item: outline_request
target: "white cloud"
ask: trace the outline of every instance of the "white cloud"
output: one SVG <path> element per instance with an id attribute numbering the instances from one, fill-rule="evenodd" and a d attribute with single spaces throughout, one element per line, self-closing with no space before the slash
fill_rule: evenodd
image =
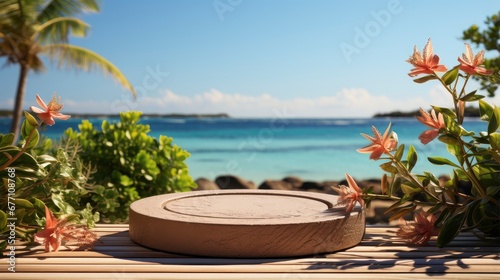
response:
<path id="1" fill-rule="evenodd" d="M 428 95 L 396 99 L 385 95 L 376 95 L 363 88 L 345 88 L 334 94 L 317 97 L 277 98 L 267 93 L 256 95 L 246 95 L 238 93 L 224 93 L 218 90 L 214 89 L 191 96 L 185 96 L 169 90 L 162 90 L 158 96 L 143 96 L 134 101 L 126 97 L 119 97 L 110 101 L 76 101 L 69 99 L 64 100 L 64 111 L 68 113 L 117 113 L 121 111 L 136 110 L 146 113 L 158 113 L 162 114 L 175 113 L 197 114 L 226 113 L 234 117 L 273 117 L 279 112 L 286 112 L 286 117 L 323 117 L 328 118 L 351 117 L 370 117 L 377 113 L 396 111 L 408 111 L 418 109 L 419 107 L 428 108 L 432 105 L 450 107 L 450 94 L 438 86 L 430 89 Z M 486 100 L 495 104 L 500 104 L 500 94 L 493 99 Z M 5 102 L 5 108 L 12 108 L 13 100 L 8 98 Z"/>
<path id="2" fill-rule="evenodd" d="M 181 113 L 226 113 L 235 117 L 271 117 L 278 111 L 286 110 L 291 116 L 298 117 L 369 117 L 378 112 L 387 112 L 395 110 L 413 110 L 425 105 L 423 98 L 419 98 L 404 100 L 394 100 L 386 96 L 379 96 L 371 94 L 365 89 L 357 88 L 346 88 L 330 96 L 313 97 L 309 98 L 305 97 L 286 99 L 278 98 L 266 93 L 258 95 L 245 95 L 237 93 L 224 93 L 215 89 L 189 97 L 179 95 L 169 90 L 162 91 L 158 97 L 146 97 L 139 102 L 141 110 L 146 112 Z"/>

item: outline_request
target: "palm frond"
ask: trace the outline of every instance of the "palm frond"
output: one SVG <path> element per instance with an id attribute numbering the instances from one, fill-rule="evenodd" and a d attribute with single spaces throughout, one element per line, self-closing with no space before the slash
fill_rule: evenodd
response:
<path id="1" fill-rule="evenodd" d="M 8 56 L 9 58 L 8 57 L 9 62 L 13 62 L 17 61 L 16 57 L 19 55 L 19 51 L 17 47 L 17 44 L 8 36 L 4 33 L 0 32 L 0 56 Z"/>
<path id="2" fill-rule="evenodd" d="M 30 57 L 29 62 L 30 69 L 37 73 L 45 72 L 46 70 L 45 66 L 41 58 L 38 55 L 34 55 Z"/>
<path id="3" fill-rule="evenodd" d="M 16 25 L 21 21 L 22 17 L 22 12 L 19 4 L 17 0 L 0 0 L 0 31 L 6 33 L 6 29 L 9 29 Z"/>
<path id="4" fill-rule="evenodd" d="M 41 5 L 43 4 L 44 0 L 20 0 L 16 1 L 18 2 L 20 12 L 21 20 L 26 23 L 30 24 L 35 22 Z"/>
<path id="5" fill-rule="evenodd" d="M 19 4 L 17 0 L 0 0 L 0 20 L 11 18 L 14 14 L 19 14 L 20 12 Z"/>
<path id="6" fill-rule="evenodd" d="M 44 22 L 58 17 L 73 16 L 78 15 L 82 13 L 95 12 L 99 12 L 99 0 L 51 0 L 43 7 L 38 16 L 37 21 L 40 22 Z"/>
<path id="7" fill-rule="evenodd" d="M 68 35 L 72 35 L 78 37 L 85 37 L 90 27 L 87 23 L 82 20 L 76 18 L 66 17 L 59 17 L 50 20 L 36 27 L 36 32 L 32 35 L 32 39 L 36 39 L 41 42 L 52 43 L 64 43 L 68 42 Z"/>
<path id="8" fill-rule="evenodd" d="M 66 44 L 52 44 L 48 45 L 42 46 L 41 51 L 49 56 L 52 61 L 57 61 L 59 67 L 63 67 L 69 69 L 75 68 L 87 71 L 101 70 L 107 75 L 111 76 L 124 87 L 131 91 L 134 97 L 136 96 L 135 90 L 120 70 L 114 65 L 103 57 L 92 51 L 82 47 Z"/>

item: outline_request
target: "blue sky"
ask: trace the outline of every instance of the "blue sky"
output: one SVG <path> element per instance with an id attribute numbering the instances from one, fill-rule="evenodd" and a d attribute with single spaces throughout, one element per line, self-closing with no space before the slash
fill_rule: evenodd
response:
<path id="1" fill-rule="evenodd" d="M 294 117 L 369 117 L 375 113 L 397 110 L 410 110 L 430 105 L 448 105 L 446 96 L 436 84 L 414 84 L 407 74 L 412 66 L 405 61 L 411 54 L 415 44 L 421 51 L 428 38 L 432 39 L 435 53 L 439 55 L 443 64 L 453 67 L 464 50 L 463 42 L 459 40 L 463 30 L 475 23 L 483 28 L 486 17 L 500 10 L 500 1 L 425 1 L 395 0 L 370 1 L 242 0 L 161 0 L 141 1 L 124 0 L 120 1 L 101 1 L 101 12 L 81 16 L 93 28 L 86 38 L 72 38 L 71 43 L 92 49 L 118 66 L 138 91 L 138 97 L 135 101 L 119 84 L 97 72 L 64 71 L 47 61 L 46 73 L 29 75 L 25 100 L 26 109 L 34 103 L 36 93 L 48 101 L 54 92 L 62 96 L 65 112 L 88 112 L 111 113 L 127 110 L 138 110 L 148 113 L 227 113 L 235 117 L 271 117 L 278 114 Z M 0 68 L 0 108 L 12 108 L 19 69 L 16 65 Z M 500 103 L 498 98 L 489 102 Z M 471 90 L 478 86 L 472 82 Z"/>

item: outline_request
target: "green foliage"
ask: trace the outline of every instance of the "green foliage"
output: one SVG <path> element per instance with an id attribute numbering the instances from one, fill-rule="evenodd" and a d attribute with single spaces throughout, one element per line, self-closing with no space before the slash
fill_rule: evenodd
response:
<path id="1" fill-rule="evenodd" d="M 477 25 L 473 25 L 463 32 L 462 39 L 483 47 L 485 49 L 489 51 L 493 50 L 500 51 L 500 11 L 492 16 L 488 16 L 485 21 L 486 29 L 481 31 Z M 495 95 L 500 81 L 500 56 L 494 58 L 486 59 L 484 65 L 489 69 L 493 69 L 495 74 L 490 76 L 475 76 L 474 79 L 479 80 L 481 85 L 481 89 L 486 90 L 491 97 Z"/>
<path id="2" fill-rule="evenodd" d="M 482 240 L 500 243 L 500 107 L 488 104 L 476 90 L 468 92 L 464 89 L 469 79 L 474 76 L 469 73 L 462 73 L 457 66 L 440 76 L 435 73 L 413 80 L 418 83 L 437 81 L 449 92 L 453 107 L 449 108 L 433 106 L 433 115 L 423 111 L 420 121 L 427 126 L 427 131 L 421 134 L 422 144 L 437 139 L 452 157 L 431 156 L 427 158 L 431 163 L 450 167 L 451 178 L 438 180 L 430 171 L 417 174 L 410 173 L 419 158 L 413 145 L 408 149 L 406 158 L 403 155 L 405 151 L 403 143 L 389 151 L 384 150 L 386 162 L 380 165 L 381 169 L 390 175 L 384 174 L 381 194 L 374 194 L 364 191 L 363 196 L 364 200 L 382 199 L 395 201 L 386 212 L 391 214 L 390 220 L 394 220 L 423 207 L 430 216 L 428 220 L 432 220 L 434 228 L 421 219 L 415 234 L 424 234 L 435 235 L 435 230 L 439 230 L 437 245 L 441 247 L 449 243 L 462 231 L 470 231 Z M 485 122 L 485 131 L 478 132 L 468 131 L 463 126 L 465 108 L 472 103 L 479 103 L 479 118 Z M 494 17 L 497 27 L 500 19 Z M 500 36 L 497 28 L 495 36 Z M 376 143 L 382 146 L 387 143 Z"/>
<path id="3" fill-rule="evenodd" d="M 148 135 L 150 129 L 148 125 L 139 124 L 141 112 L 125 112 L 120 114 L 120 121 L 115 123 L 104 121 L 101 126 L 101 130 L 96 129 L 89 121 L 84 120 L 79 126 L 79 132 L 68 129 L 65 133 L 64 143 L 75 141 L 79 144 L 81 150 L 79 154 L 84 164 L 91 164 L 95 169 L 92 180 L 95 194 L 87 202 L 92 204 L 102 215 L 105 222 L 126 221 L 128 217 L 128 207 L 134 201 L 144 197 L 173 192 L 187 191 L 197 186 L 190 176 L 185 161 L 191 154 L 172 143 L 172 137 L 160 136 L 158 140 Z"/>
<path id="4" fill-rule="evenodd" d="M 81 204 L 81 200 L 92 192 L 92 186 L 87 183 L 91 172 L 88 167 L 82 164 L 77 153 L 77 147 L 69 145 L 65 147 L 53 148 L 54 145 L 50 139 L 40 140 L 38 129 L 39 125 L 35 118 L 28 113 L 25 113 L 26 119 L 22 125 L 22 138 L 16 145 L 12 144 L 14 137 L 12 133 L 0 136 L 0 241 L 0 250 L 7 245 L 11 230 L 7 225 L 7 221 L 15 221 L 15 236 L 24 240 L 33 241 L 33 235 L 41 228 L 45 214 L 45 205 L 58 215 L 65 214 L 74 214 L 80 222 L 92 228 L 99 219 L 99 214 L 89 205 Z"/>

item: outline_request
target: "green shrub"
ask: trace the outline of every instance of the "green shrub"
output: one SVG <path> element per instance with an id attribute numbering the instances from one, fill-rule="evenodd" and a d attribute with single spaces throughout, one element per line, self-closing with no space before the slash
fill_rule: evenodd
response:
<path id="1" fill-rule="evenodd" d="M 81 150 L 79 154 L 84 163 L 92 165 L 95 169 L 92 180 L 95 185 L 93 190 L 97 195 L 92 197 L 89 202 L 100 212 L 104 221 L 111 222 L 119 221 L 123 222 L 128 219 L 128 208 L 132 202 L 141 198 L 160 194 L 190 190 L 196 186 L 189 174 L 185 160 L 191 155 L 176 145 L 172 145 L 172 137 L 161 136 L 157 139 L 148 135 L 150 131 L 149 125 L 139 124 L 141 112 L 121 112 L 119 122 L 111 123 L 106 120 L 102 122 L 101 131 L 95 129 L 90 121 L 84 120 L 79 126 L 79 132 L 75 131 L 70 128 L 66 130 L 63 142 L 74 141 L 78 142 Z"/>
<path id="2" fill-rule="evenodd" d="M 25 113 L 27 119 L 23 122 L 21 132 L 21 139 L 16 145 L 12 144 L 15 136 L 11 133 L 0 136 L 0 251 L 4 250 L 7 244 L 13 244 L 13 238 L 20 238 L 27 241 L 33 241 L 34 234 L 39 231 L 44 224 L 43 219 L 45 215 L 45 205 L 58 216 L 69 216 L 77 222 L 85 224 L 92 228 L 99 219 L 99 213 L 94 210 L 91 204 L 82 202 L 87 198 L 100 195 L 93 192 L 93 186 L 87 182 L 91 172 L 87 165 L 83 165 L 77 154 L 78 147 L 69 143 L 64 147 L 54 146 L 50 139 L 40 140 L 38 129 L 40 125 L 36 119 L 29 114 Z M 9 223 L 14 223 L 16 228 L 8 227 Z M 11 236 L 14 231 L 16 236 Z"/>

